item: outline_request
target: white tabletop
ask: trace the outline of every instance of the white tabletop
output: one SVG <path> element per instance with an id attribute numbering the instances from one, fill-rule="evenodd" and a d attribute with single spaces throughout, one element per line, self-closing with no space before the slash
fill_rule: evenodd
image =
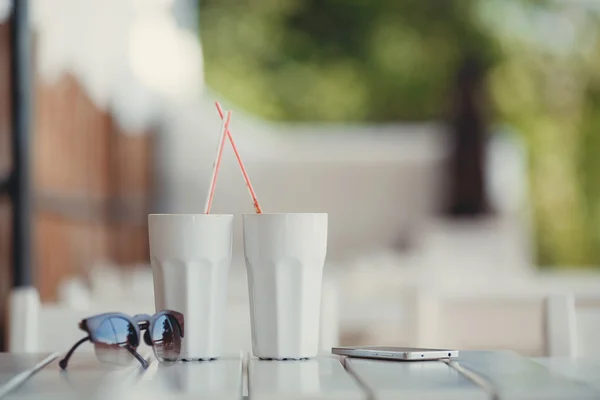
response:
<path id="1" fill-rule="evenodd" d="M 263 361 L 252 357 L 246 358 L 248 374 L 244 374 L 244 360 L 242 356 L 224 357 L 216 361 L 161 364 L 152 358 L 150 366 L 146 371 L 135 363 L 125 368 L 119 368 L 99 362 L 93 353 L 75 353 L 67 372 L 60 371 L 57 358 L 48 355 L 0 354 L 0 398 L 22 399 L 108 399 L 112 400 L 169 398 L 242 399 L 242 386 L 247 382 L 251 399 L 389 399 L 393 398 L 420 399 L 497 399 L 600 399 L 600 361 L 593 359 L 528 359 L 511 352 L 461 351 L 459 358 L 451 362 L 398 362 L 352 359 L 341 360 L 334 356 L 324 355 L 309 360 L 293 361 Z"/>
<path id="2" fill-rule="evenodd" d="M 123 391 L 121 398 L 129 398 L 134 397 L 149 400 L 153 398 L 185 399 L 236 400 L 242 399 L 243 371 L 243 358 L 241 354 L 238 356 L 224 357 L 214 361 L 196 362 L 159 363 L 155 359 L 134 386 Z"/>
<path id="3" fill-rule="evenodd" d="M 345 362 L 346 366 L 372 393 L 374 399 L 458 399 L 475 399 L 482 400 L 490 398 L 489 394 L 482 388 L 468 379 L 444 362 L 440 361 L 428 361 L 408 362 L 386 361 L 347 358 Z"/>
<path id="4" fill-rule="evenodd" d="M 598 397 L 600 397 L 600 359 L 596 358 L 537 358 L 533 360 L 553 372 L 563 375 L 572 379 L 586 384 L 598 392 Z"/>
<path id="5" fill-rule="evenodd" d="M 325 355 L 313 359 L 294 361 L 279 361 L 261 360 L 251 357 L 248 363 L 248 376 L 249 398 L 253 400 L 278 399 L 309 399 L 313 400 L 322 399 L 367 399 L 366 393 L 360 388 L 358 384 L 345 370 L 337 357 Z"/>
<path id="6" fill-rule="evenodd" d="M 67 371 L 62 371 L 58 364 L 59 357 L 55 359 L 45 367 L 35 373 L 6 397 L 10 399 L 95 399 L 106 398 L 115 391 L 133 384 L 143 371 L 139 364 L 133 364 L 125 368 L 115 366 L 99 362 L 94 354 L 82 353 L 74 354 L 71 360 Z"/>
<path id="7" fill-rule="evenodd" d="M 29 379 L 33 373 L 44 367 L 55 359 L 57 355 L 39 354 L 24 354 L 18 355 L 6 353 L 0 353 L 0 397 L 14 389 L 17 386 Z"/>
<path id="8" fill-rule="evenodd" d="M 451 363 L 459 370 L 465 369 L 488 384 L 499 399 L 598 399 L 599 395 L 586 385 L 563 375 L 558 374 L 529 359 L 510 351 L 461 351 L 459 359 Z"/>

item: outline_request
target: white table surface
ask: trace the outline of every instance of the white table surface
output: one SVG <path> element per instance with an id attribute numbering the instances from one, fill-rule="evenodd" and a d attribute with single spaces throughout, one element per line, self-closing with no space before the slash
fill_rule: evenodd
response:
<path id="1" fill-rule="evenodd" d="M 62 371 L 58 364 L 60 357 L 55 359 L 35 373 L 28 379 L 6 396 L 10 399 L 94 399 L 110 398 L 114 392 L 133 384 L 139 378 L 144 370 L 137 363 L 124 368 L 102 363 L 97 360 L 95 354 L 82 352 L 74 354 L 69 363 L 68 371 Z"/>
<path id="2" fill-rule="evenodd" d="M 150 366 L 133 386 L 123 391 L 122 398 L 128 399 L 133 397 L 143 399 L 163 398 L 176 399 L 219 399 L 238 400 L 242 398 L 243 373 L 243 358 L 241 354 L 237 356 L 224 357 L 214 361 L 200 362 L 182 362 L 163 364 L 153 360 Z"/>
<path id="3" fill-rule="evenodd" d="M 324 355 L 313 359 L 293 361 L 282 361 L 260 360 L 251 356 L 248 362 L 248 378 L 249 398 L 253 400 L 304 399 L 318 400 L 337 399 L 367 399 L 366 394 L 355 380 L 346 371 L 337 357 Z"/>
<path id="4" fill-rule="evenodd" d="M 460 359 L 450 362 L 396 362 L 339 358 L 329 355 L 322 355 L 310 360 L 292 361 L 264 361 L 249 357 L 234 356 L 208 362 L 192 362 L 163 365 L 152 359 L 149 369 L 143 370 L 137 363 L 121 369 L 100 362 L 90 353 L 75 353 L 66 373 L 59 370 L 58 361 L 48 355 L 0 354 L 0 397 L 12 399 L 89 399 L 140 399 L 147 400 L 164 398 L 187 399 L 242 399 L 242 385 L 247 382 L 250 399 L 387 399 L 395 398 L 434 399 L 600 399 L 600 361 L 593 359 L 528 359 L 511 352 L 478 352 L 460 351 Z M 245 362 L 248 373 L 244 373 Z"/>
<path id="5" fill-rule="evenodd" d="M 600 398 L 600 358 L 536 358 L 532 360 L 539 364 L 556 373 L 570 378 L 576 381 L 582 382 L 591 387 L 599 393 L 598 397 Z"/>
<path id="6" fill-rule="evenodd" d="M 600 395 L 587 385 L 563 375 L 558 374 L 534 361 L 510 351 L 461 351 L 457 360 L 450 363 L 459 370 L 465 370 L 485 382 L 499 399 L 598 399 Z"/>
<path id="7" fill-rule="evenodd" d="M 56 358 L 56 355 L 22 354 L 17 355 L 6 353 L 0 353 L 0 397 L 9 392 L 15 387 L 30 378 L 31 374 L 45 366 Z"/>
<path id="8" fill-rule="evenodd" d="M 373 398 L 380 399 L 445 399 L 468 400 L 472 399 L 483 400 L 491 397 L 483 388 L 474 383 L 443 361 L 404 362 L 371 360 L 352 358 L 346 358 L 345 363 L 348 370 L 354 374 L 372 392 Z"/>

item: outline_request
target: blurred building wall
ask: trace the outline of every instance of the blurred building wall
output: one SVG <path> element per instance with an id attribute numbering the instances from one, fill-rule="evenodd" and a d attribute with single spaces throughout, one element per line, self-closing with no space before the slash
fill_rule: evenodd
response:
<path id="1" fill-rule="evenodd" d="M 124 265 L 144 262 L 148 259 L 146 221 L 152 187 L 152 168 L 153 135 L 129 135 L 118 127 L 112 116 L 92 103 L 74 77 L 66 75 L 52 83 L 45 82 L 36 74 L 35 80 L 33 137 L 31 150 L 33 191 L 34 196 L 32 226 L 34 245 L 33 261 L 36 274 L 36 282 L 43 300 L 55 298 L 57 285 L 68 276 L 85 274 L 94 262 L 105 261 Z M 0 24 L 0 176 L 7 176 L 11 169 L 10 148 L 10 49 L 8 24 Z M 0 201 L 0 296 L 4 305 L 10 284 L 11 241 L 10 234 L 10 202 L 4 196 Z"/>
<path id="2" fill-rule="evenodd" d="M 151 172 L 152 135 L 128 135 L 119 128 L 110 115 L 93 104 L 74 77 L 65 75 L 56 82 L 46 83 L 38 78 L 35 87 L 35 128 L 32 152 L 33 157 L 35 261 L 38 286 L 43 300 L 55 298 L 57 285 L 70 275 L 84 275 L 94 263 L 103 261 L 123 265 L 144 262 L 148 259 L 146 220 L 152 186 Z"/>

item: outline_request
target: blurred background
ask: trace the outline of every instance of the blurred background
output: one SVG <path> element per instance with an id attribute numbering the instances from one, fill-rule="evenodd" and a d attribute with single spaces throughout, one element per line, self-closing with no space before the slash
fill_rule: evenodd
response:
<path id="1" fill-rule="evenodd" d="M 573 295 L 580 304 L 600 304 L 600 23 L 600 3 L 594 0 L 454 0 L 450 1 L 232 0 L 30 0 L 32 113 L 30 139 L 32 264 L 35 285 L 44 304 L 91 310 L 96 306 L 153 310 L 151 271 L 148 252 L 147 213 L 201 213 L 221 123 L 213 104 L 216 99 L 233 112 L 232 130 L 264 212 L 329 212 L 329 245 L 323 296 L 323 349 L 332 344 L 393 344 L 515 349 L 525 354 L 541 355 L 549 353 L 547 299 L 556 295 Z M 247 293 L 241 239 L 241 213 L 254 211 L 230 147 L 226 147 L 212 212 L 236 214 L 234 261 L 231 271 L 228 323 L 231 348 L 247 345 Z M 11 0 L 0 0 L 0 177 L 10 174 L 11 168 Z M 12 281 L 11 202 L 5 197 L 0 198 L 0 293 L 5 314 Z M 600 319 L 594 315 L 585 325 L 600 327 Z M 582 333 L 580 343 L 592 341 Z"/>

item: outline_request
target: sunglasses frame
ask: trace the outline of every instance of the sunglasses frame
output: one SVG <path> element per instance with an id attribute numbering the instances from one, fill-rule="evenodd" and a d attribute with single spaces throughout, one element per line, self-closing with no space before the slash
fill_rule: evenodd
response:
<path id="1" fill-rule="evenodd" d="M 120 318 L 129 322 L 134 328 L 137 335 L 137 343 L 134 345 L 126 345 L 122 346 L 127 350 L 141 363 L 144 368 L 148 368 L 148 363 L 136 350 L 144 339 L 141 333 L 144 329 L 148 332 L 152 332 L 154 325 L 159 318 L 166 315 L 173 317 L 177 323 L 182 339 L 184 336 L 184 317 L 181 313 L 170 310 L 163 310 L 151 316 L 147 314 L 138 314 L 132 317 L 122 313 L 116 312 L 105 313 L 86 318 L 79 323 L 79 328 L 89 334 L 76 343 L 75 343 L 65 356 L 59 363 L 61 369 L 66 370 L 70 358 L 78 346 L 87 341 L 94 343 L 102 343 L 98 339 L 98 330 L 107 319 L 116 318 Z M 152 347 L 152 343 L 145 342 Z"/>

